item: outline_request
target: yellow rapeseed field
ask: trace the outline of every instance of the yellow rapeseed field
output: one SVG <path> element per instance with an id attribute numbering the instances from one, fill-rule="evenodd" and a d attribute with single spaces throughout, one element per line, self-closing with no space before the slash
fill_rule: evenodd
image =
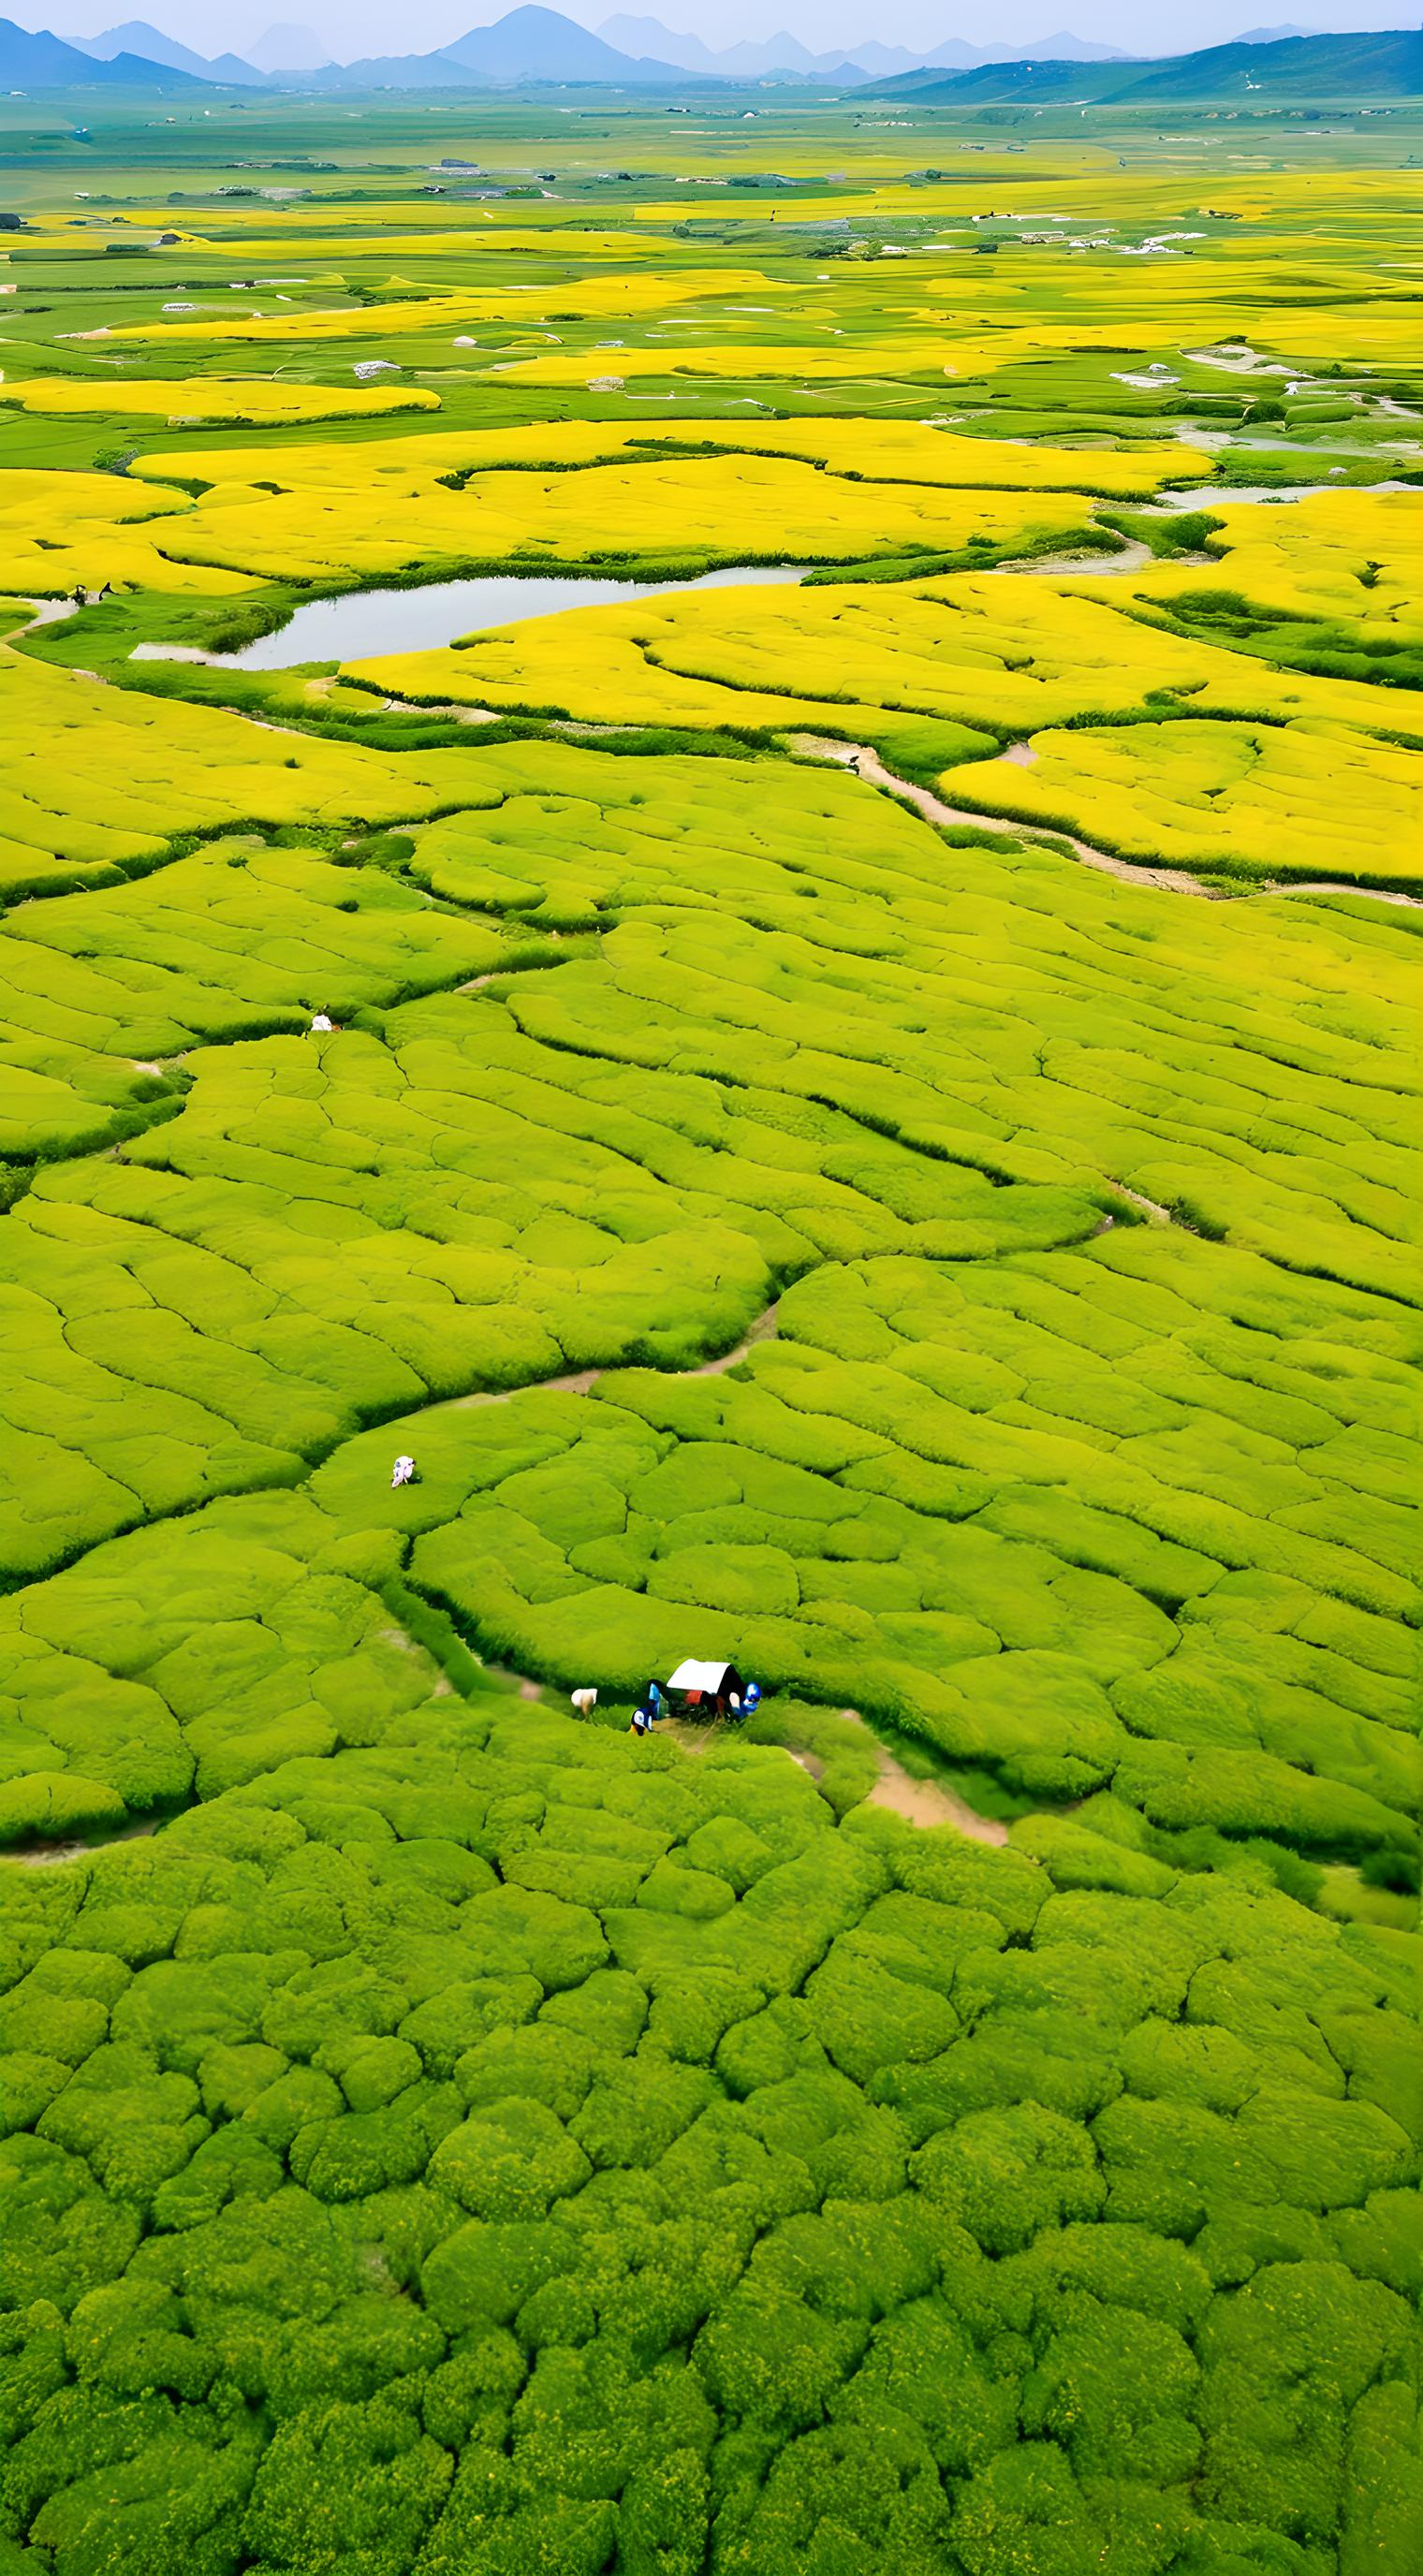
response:
<path id="1" fill-rule="evenodd" d="M 219 380 L 199 377 L 157 380 L 124 380 L 120 404 L 127 418 L 159 420 L 172 427 L 211 423 L 263 426 L 378 417 L 397 412 L 438 409 L 438 396 L 423 388 L 380 386 L 346 388 L 275 382 L 266 378 Z M 35 414 L 62 416 L 112 416 L 116 402 L 116 388 L 111 382 L 58 377 L 0 381 L 0 401 Z"/>
<path id="2" fill-rule="evenodd" d="M 1030 766 L 1000 761 L 957 767 L 940 784 L 962 804 L 1094 835 L 1102 847 L 1129 858 L 1281 879 L 1390 877 L 1402 883 L 1423 882 L 1423 844 L 1417 828 L 1423 788 L 1423 758 L 1334 723 L 1302 720 L 1271 726 L 1186 719 L 1162 724 L 1044 730 L 1029 739 Z"/>

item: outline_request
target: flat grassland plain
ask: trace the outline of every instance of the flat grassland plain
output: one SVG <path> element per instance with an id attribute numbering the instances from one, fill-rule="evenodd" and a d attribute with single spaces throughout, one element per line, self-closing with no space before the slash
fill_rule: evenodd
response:
<path id="1" fill-rule="evenodd" d="M 1402 2576 L 1418 2567 L 1414 1757 L 1410 960 L 1423 913 L 1423 412 L 1415 118 L 980 118 L 746 93 L 688 109 L 570 90 L 533 102 L 2 104 L 18 229 L 0 266 L 0 1013 L 3 1017 L 3 2088 L 3 2576 Z M 802 584 L 666 592 L 293 669 L 230 660 L 313 596 L 508 572 L 671 580 L 787 561 Z M 769 1693 L 742 1732 L 622 1733 L 644 1678 L 685 1654 L 731 1654 Z"/>

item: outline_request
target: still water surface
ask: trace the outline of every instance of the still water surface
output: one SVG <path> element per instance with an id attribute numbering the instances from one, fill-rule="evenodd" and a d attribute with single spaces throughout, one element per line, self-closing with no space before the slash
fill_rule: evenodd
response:
<path id="1" fill-rule="evenodd" d="M 805 567 L 779 565 L 721 569 L 689 580 L 644 582 L 571 576 L 487 576 L 419 587 L 362 590 L 302 605 L 282 627 L 233 654 L 210 657 L 232 667 L 270 671 L 312 661 L 349 661 L 377 655 L 439 648 L 471 633 L 565 610 L 697 588 L 799 582 Z"/>

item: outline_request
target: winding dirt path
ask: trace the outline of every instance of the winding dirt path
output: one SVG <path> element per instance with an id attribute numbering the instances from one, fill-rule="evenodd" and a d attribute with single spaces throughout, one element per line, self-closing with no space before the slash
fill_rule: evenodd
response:
<path id="1" fill-rule="evenodd" d="M 507 1390 L 479 1391 L 452 1400 L 450 1409 L 468 1409 L 505 1403 L 532 1392 L 548 1391 L 585 1394 L 606 1375 L 625 1374 L 642 1363 L 624 1361 L 528 1382 Z M 681 1370 L 659 1370 L 655 1373 L 669 1377 L 710 1377 L 725 1374 L 746 1359 L 754 1346 L 776 1335 L 779 1299 L 775 1301 L 755 1319 L 742 1340 L 730 1352 Z"/>
<path id="2" fill-rule="evenodd" d="M 983 568 L 986 574 L 1030 574 L 1055 578 L 1118 576 L 1146 569 L 1155 560 L 1149 545 L 1139 540 L 1128 540 L 1114 552 L 1093 556 L 1030 557 L 1006 560 Z"/>
<path id="3" fill-rule="evenodd" d="M 997 1820 L 984 1817 L 940 1782 L 914 1778 L 882 1745 L 876 1750 L 880 1774 L 865 1803 L 889 1809 L 916 1827 L 927 1828 L 948 1825 L 974 1841 L 1000 1847 L 1008 1843 L 1008 1827 Z"/>
<path id="4" fill-rule="evenodd" d="M 1129 862 L 1090 844 L 1065 829 L 1028 822 L 1019 817 L 950 805 L 934 793 L 888 771 L 873 747 L 810 734 L 787 734 L 782 738 L 799 757 L 843 767 L 910 804 L 931 824 L 992 829 L 1029 841 L 1066 846 L 1085 865 L 1120 881 L 1212 901 L 1235 901 L 1182 870 Z M 1423 898 L 1395 890 L 1377 888 L 1340 880 L 1241 883 L 1241 896 L 1333 894 L 1354 895 L 1406 909 L 1423 908 Z M 1031 766 L 1033 757 L 1030 744 L 1014 744 L 1003 757 L 1017 766 Z"/>
<path id="5" fill-rule="evenodd" d="M 21 593 L 20 598 L 28 598 L 34 613 L 20 624 L 6 629 L 0 640 L 9 643 L 16 637 L 79 613 L 72 595 L 55 598 L 36 597 Z"/>
<path id="6" fill-rule="evenodd" d="M 61 1865 L 76 1858 L 89 1856 L 116 1843 L 152 1836 L 167 1819 L 166 1814 L 133 1819 L 119 1827 L 96 1833 L 92 1838 L 69 1838 L 35 1842 L 23 1847 L 10 1848 L 0 1854 L 0 1861 L 25 1868 Z"/>
<path id="7" fill-rule="evenodd" d="M 849 743 L 810 734 L 787 735 L 790 747 L 802 757 L 838 765 L 908 802 L 931 824 L 995 829 L 1023 839 L 1060 843 L 1068 846 L 1084 865 L 1123 881 L 1191 895 L 1208 900 L 1222 899 L 1193 877 L 1174 870 L 1130 863 L 1099 849 L 1069 832 L 1024 822 L 1020 818 L 950 805 L 934 793 L 890 772 L 870 745 Z M 1031 746 L 1013 746 L 1021 766 L 1021 751 Z"/>
<path id="8" fill-rule="evenodd" d="M 887 1809 L 920 1829 L 948 1826 L 979 1843 L 1002 1848 L 1009 1841 L 1009 1828 L 999 1820 L 983 1816 L 943 1783 L 913 1776 L 876 1736 L 858 1710 L 846 1707 L 837 1713 L 862 1733 L 877 1765 L 877 1777 L 862 1803 Z M 672 1716 L 655 1730 L 675 1741 L 686 1756 L 696 1758 L 708 1752 L 723 1731 L 720 1721 L 704 1723 Z M 781 1751 L 817 1784 L 824 1776 L 825 1758 L 802 1746 L 786 1743 L 764 1749 Z"/>
<path id="9" fill-rule="evenodd" d="M 1401 891 L 1349 884 L 1342 881 L 1321 880 L 1313 881 L 1270 882 L 1259 890 L 1277 895 L 1315 895 L 1356 894 L 1387 905 L 1411 909 L 1423 908 L 1423 898 L 1413 896 Z"/>
<path id="10" fill-rule="evenodd" d="M 926 1828 L 948 1825 L 974 1841 L 1000 1847 L 1009 1841 L 1009 1828 L 1001 1821 L 983 1816 L 942 1782 L 914 1777 L 886 1747 L 857 1709 L 844 1707 L 838 1714 L 863 1735 L 877 1765 L 877 1777 L 864 1802 L 890 1810 L 917 1827 Z M 824 1759 L 801 1747 L 786 1744 L 781 1749 L 815 1781 L 823 1777 Z M 687 1748 L 702 1751 L 703 1744 Z"/>
<path id="11" fill-rule="evenodd" d="M 1121 1197 L 1137 1208 L 1152 1224 L 1165 1225 L 1175 1222 L 1169 1209 L 1140 1192 L 1114 1178 L 1104 1175 L 1110 1187 Z M 1113 1221 L 1109 1215 L 1104 1222 L 1106 1227 L 1110 1227 Z"/>

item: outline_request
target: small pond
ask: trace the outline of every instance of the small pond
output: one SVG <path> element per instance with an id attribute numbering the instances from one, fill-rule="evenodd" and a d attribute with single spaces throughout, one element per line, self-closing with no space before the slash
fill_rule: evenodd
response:
<path id="1" fill-rule="evenodd" d="M 428 586 L 369 589 L 313 601 L 297 609 L 285 625 L 234 654 L 210 657 L 226 666 L 272 671 L 312 661 L 351 661 L 373 656 L 434 649 L 474 632 L 571 609 L 637 599 L 666 592 L 732 585 L 798 583 L 805 567 L 778 565 L 722 569 L 688 580 L 649 582 L 557 575 L 479 577 Z"/>

